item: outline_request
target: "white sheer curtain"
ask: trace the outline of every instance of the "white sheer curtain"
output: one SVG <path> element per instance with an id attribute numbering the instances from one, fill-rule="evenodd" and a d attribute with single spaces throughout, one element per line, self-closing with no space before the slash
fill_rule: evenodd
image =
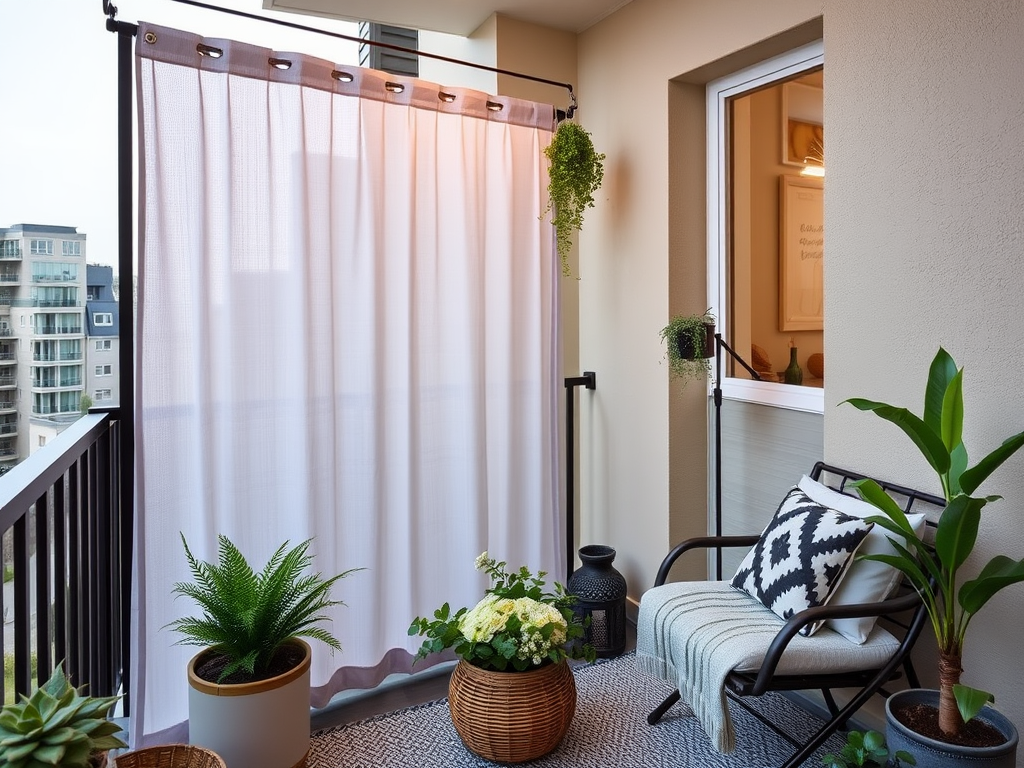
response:
<path id="1" fill-rule="evenodd" d="M 443 604 L 473 604 L 487 582 L 472 568 L 483 549 L 511 562 L 562 574 L 564 555 L 558 509 L 558 420 L 557 267 L 550 224 L 541 217 L 547 176 L 543 152 L 553 129 L 552 107 L 407 79 L 142 23 L 137 40 L 142 186 L 138 378 L 138 508 L 133 695 L 135 744 L 180 734 L 187 715 L 185 665 L 196 649 L 178 646 L 166 623 L 195 609 L 172 595 L 172 583 L 188 579 L 179 531 L 200 558 L 215 559 L 217 534 L 224 533 L 259 565 L 283 542 L 313 538 L 314 566 L 325 575 L 360 566 L 333 594 L 348 603 L 331 617 L 344 651 L 333 656 L 314 643 L 314 704 L 320 704 L 341 687 L 365 687 L 407 664 L 419 641 L 406 635 L 411 620 Z"/>

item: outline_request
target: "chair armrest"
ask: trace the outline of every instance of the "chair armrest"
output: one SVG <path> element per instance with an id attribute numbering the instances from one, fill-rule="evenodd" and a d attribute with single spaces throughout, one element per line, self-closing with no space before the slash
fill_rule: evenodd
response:
<path id="1" fill-rule="evenodd" d="M 897 614 L 918 607 L 922 600 L 915 591 L 904 595 L 878 602 L 835 606 L 824 605 L 806 609 L 796 614 L 789 619 L 770 644 L 755 681 L 751 695 L 761 695 L 768 690 L 776 669 L 789 643 L 799 632 L 806 625 L 829 619 L 869 617 Z"/>
<path id="2" fill-rule="evenodd" d="M 723 547 L 751 547 L 760 539 L 759 535 L 733 535 L 729 536 L 710 536 L 690 538 L 676 545 L 664 558 L 658 571 L 654 586 L 660 586 L 666 583 L 670 569 L 678 558 L 687 551 L 699 548 L 705 549 Z"/>

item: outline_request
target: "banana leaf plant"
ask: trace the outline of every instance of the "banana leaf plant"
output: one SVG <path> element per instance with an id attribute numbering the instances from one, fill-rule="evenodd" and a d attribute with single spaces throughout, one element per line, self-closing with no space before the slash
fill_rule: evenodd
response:
<path id="1" fill-rule="evenodd" d="M 905 408 L 859 398 L 844 401 L 863 411 L 870 411 L 900 428 L 910 438 L 939 477 L 946 503 L 937 523 L 932 547 L 915 534 L 901 508 L 871 479 L 854 483 L 861 497 L 885 513 L 870 520 L 903 539 L 890 538 L 896 554 L 869 555 L 864 558 L 888 563 L 906 576 L 924 600 L 938 643 L 940 692 L 939 726 L 949 741 L 954 741 L 966 722 L 976 715 L 987 702 L 994 701 L 992 694 L 961 685 L 962 657 L 967 630 L 972 619 L 997 592 L 1024 579 L 1024 561 L 1001 555 L 994 556 L 974 578 L 961 579 L 959 573 L 977 542 L 983 507 L 1002 497 L 974 495 L 981 484 L 1001 465 L 1024 445 L 1024 430 L 1012 436 L 971 467 L 962 439 L 964 415 L 963 394 L 963 372 L 941 346 L 930 366 L 922 419 Z"/>

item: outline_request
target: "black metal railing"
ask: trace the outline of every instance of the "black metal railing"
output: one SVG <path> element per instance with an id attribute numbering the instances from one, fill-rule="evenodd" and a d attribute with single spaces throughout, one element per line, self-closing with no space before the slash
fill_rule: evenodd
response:
<path id="1" fill-rule="evenodd" d="M 102 696 L 127 691 L 128 649 L 129 573 L 131 550 L 131 500 L 121 503 L 121 444 L 119 410 L 95 409 L 75 422 L 44 448 L 0 476 L 0 529 L 3 533 L 3 563 L 5 575 L 13 576 L 0 594 L 0 611 L 10 623 L 0 643 L 7 675 L 13 670 L 13 691 L 0 691 L 8 700 L 13 694 L 26 694 L 48 678 L 56 664 L 61 661 L 75 686 L 85 685 L 89 695 Z"/>

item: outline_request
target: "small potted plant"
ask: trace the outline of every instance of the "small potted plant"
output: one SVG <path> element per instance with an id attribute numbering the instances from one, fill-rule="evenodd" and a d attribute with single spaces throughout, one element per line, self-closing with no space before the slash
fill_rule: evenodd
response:
<path id="1" fill-rule="evenodd" d="M 475 560 L 476 568 L 489 574 L 492 585 L 473 609 L 462 608 L 453 614 L 448 602 L 434 612 L 433 619 L 416 617 L 409 628 L 409 635 L 426 635 L 416 657 L 420 658 L 451 648 L 460 659 L 449 685 L 449 702 L 453 723 L 466 746 L 481 757 L 497 762 L 520 762 L 540 757 L 556 747 L 569 728 L 576 704 L 575 680 L 565 660 L 571 658 L 593 661 L 597 656 L 592 646 L 580 642 L 586 627 L 573 613 L 574 598 L 557 581 L 549 592 L 543 580 L 545 571 L 534 575 L 524 566 L 517 571 L 507 572 L 507 563 L 494 560 L 486 551 Z"/>
<path id="2" fill-rule="evenodd" d="M 202 610 L 202 616 L 180 618 L 167 625 L 183 635 L 178 644 L 205 646 L 188 664 L 189 700 L 189 741 L 220 754 L 229 768 L 291 768 L 305 764 L 310 738 L 310 647 L 301 637 L 317 639 L 333 650 L 342 649 L 338 639 L 317 624 L 325 620 L 324 610 L 344 603 L 329 598 L 332 585 L 354 571 L 349 570 L 329 578 L 306 572 L 311 563 L 310 539 L 289 550 L 287 541 L 274 553 L 261 571 L 255 571 L 228 537 L 219 536 L 218 563 L 197 560 L 181 536 L 193 581 L 174 584 L 176 594 L 192 598 Z"/>
<path id="3" fill-rule="evenodd" d="M 838 754 L 828 753 L 822 759 L 822 765 L 826 768 L 849 768 L 874 766 L 881 768 L 889 765 L 893 768 L 902 768 L 902 766 L 916 766 L 916 759 L 907 752 L 900 750 L 895 753 L 891 763 L 888 762 L 889 752 L 883 734 L 872 730 L 865 732 L 854 730 L 848 733 L 846 741 Z"/>
<path id="4" fill-rule="evenodd" d="M 715 326 L 716 320 L 710 309 L 701 315 L 677 315 L 672 317 L 669 322 L 660 332 L 660 336 L 666 345 L 666 352 L 670 373 L 681 382 L 684 387 L 689 379 L 705 379 L 711 373 L 711 360 L 715 355 Z"/>
<path id="5" fill-rule="evenodd" d="M 107 750 L 127 747 L 126 743 L 116 736 L 120 729 L 117 724 L 107 719 L 109 711 L 119 696 L 93 698 L 82 695 L 71 684 L 63 672 L 62 665 L 58 664 L 50 678 L 29 697 L 22 696 L 19 702 L 4 706 L 0 714 L 0 759 L 6 768 L 85 768 L 104 764 Z"/>
<path id="6" fill-rule="evenodd" d="M 872 412 L 904 430 L 939 477 L 946 504 L 938 520 L 933 547 L 915 532 L 899 506 L 871 479 L 854 483 L 861 497 L 885 513 L 869 519 L 909 542 L 906 547 L 890 536 L 897 554 L 864 556 L 887 563 L 900 570 L 920 594 L 926 606 L 939 647 L 939 691 L 904 690 L 888 698 L 886 708 L 889 721 L 886 737 L 889 744 L 903 746 L 915 754 L 968 755 L 975 766 L 1014 766 L 1018 732 L 1004 716 L 984 705 L 994 700 L 992 694 L 960 684 L 964 646 L 970 621 L 996 593 L 1009 585 L 1024 581 L 1024 561 L 1001 555 L 994 556 L 973 579 L 961 580 L 959 572 L 975 547 L 984 507 L 1001 497 L 974 495 L 982 482 L 1024 445 L 1024 431 L 1013 435 L 971 467 L 963 440 L 963 373 L 941 346 L 929 369 L 922 419 L 904 408 L 859 398 L 846 401 L 860 410 Z M 938 712 L 934 737 L 926 737 L 900 721 L 899 709 L 910 702 Z M 962 745 L 961 732 L 985 708 L 977 728 L 988 722 L 995 730 L 992 746 L 977 747 Z"/>
<path id="7" fill-rule="evenodd" d="M 600 187 L 603 181 L 603 162 L 605 155 L 596 152 L 590 135 L 582 126 L 571 120 L 562 120 L 556 129 L 551 142 L 544 151 L 550 162 L 548 191 L 549 199 L 544 214 L 551 213 L 556 235 L 556 248 L 561 260 L 563 276 L 571 276 L 572 272 L 568 259 L 572 246 L 572 234 L 582 228 L 586 208 L 594 206 L 594 194 Z"/>

